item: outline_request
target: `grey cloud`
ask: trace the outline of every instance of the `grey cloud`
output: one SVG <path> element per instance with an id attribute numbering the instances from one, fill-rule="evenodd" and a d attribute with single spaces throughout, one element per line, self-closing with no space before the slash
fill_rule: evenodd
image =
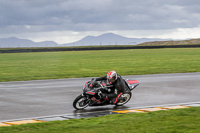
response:
<path id="1" fill-rule="evenodd" d="M 72 0 L 41 0 L 7 0 L 0 0 L 0 23 L 1 33 L 26 32 L 56 31 L 62 30 L 83 31 L 90 31 L 113 30 L 144 30 L 163 29 L 184 28 L 195 27 L 199 25 L 200 19 L 200 2 L 196 0 L 171 0 L 167 1 L 161 0 L 127 0 L 123 1 L 119 0 Z"/>

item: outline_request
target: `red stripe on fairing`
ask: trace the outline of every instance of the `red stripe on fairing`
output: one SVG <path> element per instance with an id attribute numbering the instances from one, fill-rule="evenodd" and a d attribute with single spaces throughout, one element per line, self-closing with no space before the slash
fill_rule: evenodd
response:
<path id="1" fill-rule="evenodd" d="M 86 92 L 89 94 L 95 95 L 94 94 L 96 93 L 90 92 Z"/>
<path id="2" fill-rule="evenodd" d="M 84 86 L 84 89 L 86 87 L 87 83 L 87 81 Z"/>
<path id="3" fill-rule="evenodd" d="M 129 80 L 127 81 L 130 85 L 131 84 L 139 83 L 139 81 L 135 80 Z"/>
<path id="4" fill-rule="evenodd" d="M 123 93 L 120 93 L 117 97 L 115 102 L 113 103 L 117 103 L 118 99 L 121 95 Z"/>

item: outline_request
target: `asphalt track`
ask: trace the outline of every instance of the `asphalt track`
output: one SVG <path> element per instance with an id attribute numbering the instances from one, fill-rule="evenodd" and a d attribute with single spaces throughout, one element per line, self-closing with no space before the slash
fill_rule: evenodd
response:
<path id="1" fill-rule="evenodd" d="M 126 109 L 137 107 L 146 106 L 153 106 L 167 104 L 187 103 L 192 102 L 196 102 L 200 101 L 200 73 L 177 73 L 175 74 L 162 74 L 146 75 L 142 75 L 122 76 L 126 79 L 134 79 L 139 80 L 140 84 L 133 92 L 132 99 L 125 105 L 119 108 L 111 105 L 107 106 L 95 107 L 89 107 L 82 111 L 75 111 L 72 105 L 73 100 L 82 92 L 82 87 L 86 81 L 92 79 L 90 78 L 62 79 L 48 80 L 23 81 L 13 82 L 0 82 L 0 121 L 25 118 L 36 117 L 49 116 L 62 114 L 66 114 L 103 111 L 111 110 Z"/>

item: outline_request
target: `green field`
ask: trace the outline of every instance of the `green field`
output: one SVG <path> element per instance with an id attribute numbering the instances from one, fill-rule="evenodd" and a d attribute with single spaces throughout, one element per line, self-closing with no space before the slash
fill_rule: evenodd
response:
<path id="1" fill-rule="evenodd" d="M 48 122 L 33 124 L 29 124 L 16 126 L 6 127 L 0 127 L 0 132 L 3 133 L 199 133 L 200 131 L 200 107 L 192 107 L 194 108 L 180 109 L 163 111 L 159 111 L 146 113 L 134 113 L 126 114 L 112 115 L 108 115 L 103 117 L 93 118 L 81 119 L 77 119 L 61 121 Z"/>
<path id="2" fill-rule="evenodd" d="M 23 53 L 10 53 L 0 54 L 0 82 L 9 81 L 18 81 L 29 80 L 48 79 L 70 78 L 85 77 L 89 77 L 104 76 L 108 71 L 113 70 L 117 71 L 121 75 L 136 75 L 147 74 L 170 73 L 200 72 L 200 48 L 176 48 L 174 49 L 141 49 L 119 50 L 79 51 L 53 52 L 45 52 Z"/>

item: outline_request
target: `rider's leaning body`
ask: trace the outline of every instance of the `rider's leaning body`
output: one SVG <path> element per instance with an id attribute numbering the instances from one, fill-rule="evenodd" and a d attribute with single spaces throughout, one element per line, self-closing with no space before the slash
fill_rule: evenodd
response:
<path id="1" fill-rule="evenodd" d="M 94 83 L 95 81 L 99 81 L 106 80 L 112 85 L 114 85 L 110 88 L 111 90 L 112 91 L 108 94 L 103 94 L 104 99 L 105 98 L 108 98 L 111 102 L 116 104 L 118 101 L 118 99 L 122 93 L 123 94 L 128 88 L 128 87 L 125 82 L 123 78 L 114 71 L 111 71 L 105 76 L 93 79 L 92 83 L 93 82 Z"/>

